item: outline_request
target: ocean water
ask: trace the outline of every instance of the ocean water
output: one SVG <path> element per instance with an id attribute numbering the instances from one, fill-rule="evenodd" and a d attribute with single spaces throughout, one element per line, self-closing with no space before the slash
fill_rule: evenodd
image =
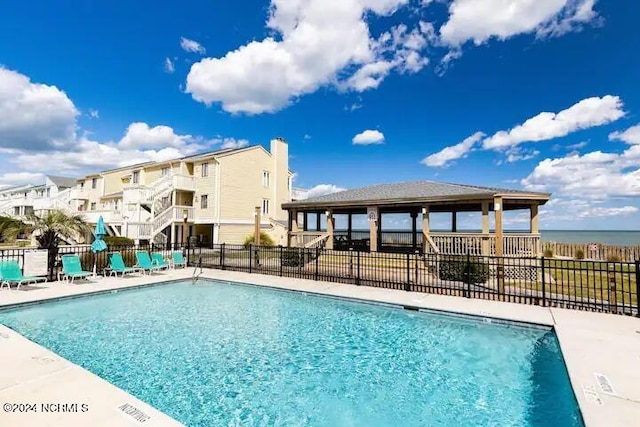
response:
<path id="1" fill-rule="evenodd" d="M 188 426 L 516 426 L 583 426 L 555 335 L 550 330 L 518 327 L 285 292 L 240 285 L 201 282 L 195 285 L 179 283 L 39 305 L 8 311 L 0 311 L 0 322 L 133 394 Z"/>

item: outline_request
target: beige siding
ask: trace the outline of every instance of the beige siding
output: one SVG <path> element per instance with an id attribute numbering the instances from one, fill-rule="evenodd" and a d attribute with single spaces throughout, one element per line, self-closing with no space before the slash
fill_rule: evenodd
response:
<path id="1" fill-rule="evenodd" d="M 229 225 L 225 224 L 220 226 L 218 238 L 220 243 L 235 244 L 240 244 L 244 243 L 245 238 L 253 233 L 254 229 L 252 225 L 237 225 L 233 224 Z"/>
<path id="2" fill-rule="evenodd" d="M 278 220 L 287 220 L 287 213 L 281 207 L 282 204 L 290 201 L 290 192 L 288 186 L 288 179 L 290 175 L 288 168 L 288 143 L 277 139 L 271 141 L 271 151 L 273 162 L 271 184 L 273 187 L 273 200 L 270 217 Z"/>
<path id="3" fill-rule="evenodd" d="M 274 203 L 272 189 L 263 187 L 262 180 L 263 170 L 272 173 L 272 163 L 271 156 L 259 147 L 253 149 L 218 158 L 220 165 L 220 211 L 221 221 L 228 220 L 238 220 L 253 221 L 253 213 L 256 206 L 262 206 L 262 199 L 270 199 L 270 217 Z"/>
<path id="4" fill-rule="evenodd" d="M 196 190 L 195 194 L 198 200 L 195 204 L 195 214 L 197 218 L 212 220 L 216 217 L 216 209 L 217 197 L 216 190 L 217 178 L 219 171 L 219 166 L 212 158 L 211 160 L 195 162 L 193 169 L 193 173 L 196 181 Z M 201 200 L 202 195 L 207 195 L 208 201 L 207 208 L 202 210 Z M 208 163 L 208 177 L 202 177 L 202 167 L 203 163 Z"/>

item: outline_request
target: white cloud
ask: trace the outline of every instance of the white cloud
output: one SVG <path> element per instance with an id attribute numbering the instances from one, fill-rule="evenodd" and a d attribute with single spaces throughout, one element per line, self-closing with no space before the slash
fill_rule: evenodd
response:
<path id="1" fill-rule="evenodd" d="M 224 139 L 220 140 L 222 150 L 223 149 L 232 149 L 241 148 L 245 147 L 249 145 L 249 141 L 245 139 L 226 138 L 222 138 Z"/>
<path id="2" fill-rule="evenodd" d="M 377 130 L 366 130 L 358 134 L 353 137 L 352 142 L 355 145 L 365 145 L 380 144 L 384 143 L 385 137 L 383 133 Z"/>
<path id="3" fill-rule="evenodd" d="M 483 44 L 492 38 L 504 40 L 520 34 L 535 33 L 537 37 L 559 36 L 568 32 L 578 30 L 584 25 L 597 19 L 597 14 L 593 9 L 595 5 L 595 0 L 453 0 L 449 7 L 449 20 L 439 29 L 442 42 L 450 46 L 457 47 L 468 41 L 472 41 L 477 45 Z"/>
<path id="4" fill-rule="evenodd" d="M 625 216 L 637 213 L 640 210 L 634 206 L 624 206 L 622 207 L 594 207 L 584 210 L 576 212 L 579 218 L 604 217 L 617 216 Z"/>
<path id="5" fill-rule="evenodd" d="M 504 149 L 526 142 L 542 141 L 564 136 L 576 131 L 610 123 L 624 116 L 622 100 L 616 96 L 607 95 L 602 97 L 593 97 L 584 99 L 570 107 L 557 113 L 543 112 L 527 120 L 522 124 L 507 131 L 500 131 L 483 141 L 483 149 Z"/>
<path id="6" fill-rule="evenodd" d="M 167 57 L 164 62 L 164 71 L 170 74 L 174 73 L 175 71 L 175 67 L 174 63 L 171 59 Z"/>
<path id="7" fill-rule="evenodd" d="M 99 111 L 94 109 L 89 109 L 88 114 L 91 118 L 95 118 L 95 119 L 99 118 Z"/>
<path id="8" fill-rule="evenodd" d="M 532 159 L 538 156 L 540 152 L 536 150 L 525 150 L 520 147 L 512 147 L 505 152 L 506 156 L 505 162 L 509 163 L 513 163 L 518 161 L 522 161 Z"/>
<path id="9" fill-rule="evenodd" d="M 420 162 L 430 167 L 442 167 L 447 166 L 450 162 L 466 156 L 485 135 L 483 132 L 477 132 L 455 145 L 447 147 L 436 153 L 429 155 Z"/>
<path id="10" fill-rule="evenodd" d="M 17 72 L 0 67 L 0 148 L 33 149 L 51 149 L 65 146 L 74 140 L 76 128 L 76 118 L 80 113 L 64 92 L 53 86 L 31 82 L 28 77 Z"/>
<path id="11" fill-rule="evenodd" d="M 338 192 L 346 190 L 344 188 L 331 184 L 320 184 L 308 189 L 304 190 L 300 189 L 297 192 L 297 196 L 299 200 L 317 197 Z"/>
<path id="12" fill-rule="evenodd" d="M 394 13 L 396 9 L 408 4 L 410 0 L 272 0 L 267 26 L 273 35 L 261 41 L 253 41 L 219 58 L 206 58 L 192 65 L 187 78 L 186 90 L 195 100 L 210 105 L 218 102 L 226 112 L 256 114 L 278 111 L 305 94 L 313 93 L 322 86 L 332 86 L 342 90 L 362 91 L 374 88 L 393 70 L 403 73 L 414 73 L 426 65 L 428 60 L 421 53 L 429 40 L 422 28 L 409 31 L 405 25 L 399 25 L 375 39 L 371 37 L 366 19 L 370 15 L 386 16 Z M 428 31 L 429 25 L 424 25 L 424 31 Z"/>
<path id="13" fill-rule="evenodd" d="M 38 185 L 44 182 L 45 178 L 44 174 L 40 173 L 26 172 L 11 172 L 5 173 L 0 175 L 0 189 L 16 186 L 20 186 L 30 184 Z"/>
<path id="14" fill-rule="evenodd" d="M 184 51 L 189 52 L 201 54 L 205 54 L 206 52 L 205 48 L 199 43 L 197 41 L 193 40 L 183 37 L 181 37 L 180 44 L 181 47 Z"/>
<path id="15" fill-rule="evenodd" d="M 609 134 L 609 140 L 614 141 L 612 140 L 617 140 L 625 142 L 629 144 L 640 144 L 640 124 L 631 127 L 622 132 L 618 131 Z"/>
<path id="16" fill-rule="evenodd" d="M 129 125 L 124 136 L 117 144 L 119 148 L 126 149 L 155 149 L 168 147 L 183 148 L 187 145 L 196 141 L 191 135 L 177 135 L 171 127 L 163 125 L 152 127 L 145 123 L 137 122 Z"/>

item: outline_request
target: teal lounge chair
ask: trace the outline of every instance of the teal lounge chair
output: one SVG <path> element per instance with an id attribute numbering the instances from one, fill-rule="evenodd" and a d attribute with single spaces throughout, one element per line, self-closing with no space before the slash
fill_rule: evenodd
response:
<path id="1" fill-rule="evenodd" d="M 73 280 L 77 278 L 84 279 L 93 274 L 91 272 L 83 270 L 81 264 L 79 256 L 75 255 L 62 255 L 62 263 L 63 269 L 62 276 L 66 278 L 69 283 L 73 283 Z"/>
<path id="2" fill-rule="evenodd" d="M 47 282 L 47 277 L 24 276 L 18 262 L 14 260 L 6 261 L 0 262 L 0 290 L 5 284 L 9 290 L 11 284 L 17 284 L 17 289 L 19 289 L 22 284 L 28 283 Z"/>
<path id="3" fill-rule="evenodd" d="M 147 251 L 137 251 L 136 254 L 137 263 L 135 267 L 139 268 L 143 273 L 147 272 L 152 273 L 153 271 L 157 271 L 163 268 L 153 263 Z"/>
<path id="4" fill-rule="evenodd" d="M 179 266 L 181 267 L 185 267 L 186 269 L 187 264 L 185 260 L 181 251 L 176 251 L 172 252 L 172 262 L 173 268 L 175 268 Z"/>
<path id="5" fill-rule="evenodd" d="M 107 254 L 108 259 L 109 263 L 109 267 L 105 269 L 105 274 L 114 275 L 117 277 L 118 273 L 121 273 L 124 277 L 124 274 L 128 274 L 137 272 L 139 268 L 133 267 L 126 267 L 122 256 L 120 252 L 113 252 Z"/>
<path id="6" fill-rule="evenodd" d="M 156 252 L 152 252 L 151 255 L 152 262 L 160 269 L 166 269 L 170 268 L 170 264 L 165 260 L 162 254 L 163 253 Z"/>

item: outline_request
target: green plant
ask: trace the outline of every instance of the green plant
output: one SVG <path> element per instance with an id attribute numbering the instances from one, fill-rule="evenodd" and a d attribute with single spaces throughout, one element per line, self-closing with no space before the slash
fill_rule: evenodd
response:
<path id="1" fill-rule="evenodd" d="M 108 247 L 113 247 L 120 247 L 118 246 L 126 247 L 135 245 L 135 241 L 127 237 L 121 236 L 104 236 L 103 240 L 104 240 Z"/>
<path id="2" fill-rule="evenodd" d="M 275 245 L 271 236 L 264 232 L 260 232 L 260 246 L 266 246 L 271 247 Z M 246 237 L 244 241 L 244 246 L 247 246 L 255 244 L 255 233 Z"/>
<path id="3" fill-rule="evenodd" d="M 554 256 L 553 250 L 548 248 L 544 250 L 544 257 L 549 258 L 553 258 Z"/>
<path id="4" fill-rule="evenodd" d="M 17 219 L 9 217 L 0 216 L 0 240 L 4 242 L 14 242 L 18 238 L 25 238 L 29 231 L 28 225 Z"/>
<path id="5" fill-rule="evenodd" d="M 575 258 L 579 260 L 581 260 L 585 258 L 585 255 L 584 250 L 580 249 L 577 249 L 575 252 Z"/>
<path id="6" fill-rule="evenodd" d="M 464 283 L 475 284 L 486 283 L 489 277 L 489 269 L 487 264 L 480 259 L 476 258 L 469 258 L 467 262 L 467 256 L 462 256 L 458 257 L 450 257 L 446 258 L 439 263 L 439 279 L 444 280 L 459 281 Z"/>
<path id="7" fill-rule="evenodd" d="M 282 253 L 281 264 L 283 266 L 296 267 L 300 266 L 304 264 L 304 253 L 303 249 L 299 248 L 284 248 Z"/>

